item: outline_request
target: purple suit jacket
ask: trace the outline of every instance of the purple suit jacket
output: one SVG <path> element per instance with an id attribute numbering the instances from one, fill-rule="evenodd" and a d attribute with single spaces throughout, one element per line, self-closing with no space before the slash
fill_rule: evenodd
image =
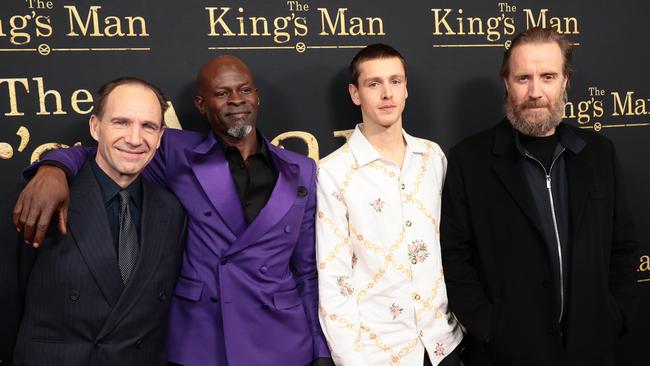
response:
<path id="1" fill-rule="evenodd" d="M 236 366 L 263 365 L 302 366 L 319 357 L 329 357 L 329 351 L 318 320 L 317 275 L 314 244 L 315 188 L 315 163 L 305 156 L 275 147 L 265 140 L 279 177 L 268 202 L 251 224 L 247 225 L 244 212 L 223 151 L 212 133 L 202 134 L 187 131 L 167 130 L 155 157 L 143 173 L 146 178 L 174 192 L 188 212 L 188 237 L 181 273 L 176 286 L 172 306 L 168 342 L 169 361 L 186 365 L 227 365 Z M 74 149 L 52 151 L 43 160 L 54 160 L 67 166 L 74 176 L 92 150 Z"/>

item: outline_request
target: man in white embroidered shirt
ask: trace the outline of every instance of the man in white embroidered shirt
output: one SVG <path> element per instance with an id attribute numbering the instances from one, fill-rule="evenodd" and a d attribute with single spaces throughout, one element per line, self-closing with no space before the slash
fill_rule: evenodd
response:
<path id="1" fill-rule="evenodd" d="M 436 143 L 411 136 L 402 129 L 402 115 L 408 94 L 406 62 L 396 50 L 387 45 L 375 44 L 362 49 L 351 62 L 349 91 L 352 101 L 361 108 L 362 123 L 358 124 L 346 144 L 320 161 L 318 177 L 316 239 L 319 274 L 320 320 L 335 363 L 343 366 L 400 365 L 413 366 L 428 365 L 459 366 L 459 353 L 456 349 L 462 338 L 462 330 L 454 317 L 447 309 L 447 300 L 440 255 L 439 232 L 440 197 L 446 166 L 446 158 Z"/>

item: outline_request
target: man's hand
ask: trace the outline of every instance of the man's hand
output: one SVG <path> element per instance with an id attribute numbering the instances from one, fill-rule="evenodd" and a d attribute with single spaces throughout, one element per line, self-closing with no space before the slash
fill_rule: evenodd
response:
<path id="1" fill-rule="evenodd" d="M 60 168 L 50 165 L 43 165 L 38 170 L 36 174 L 21 192 L 13 211 L 13 222 L 17 230 L 22 233 L 26 244 L 30 244 L 37 249 L 43 241 L 54 213 L 58 212 L 58 230 L 63 235 L 67 235 L 67 216 L 69 201 L 69 190 L 65 172 Z"/>

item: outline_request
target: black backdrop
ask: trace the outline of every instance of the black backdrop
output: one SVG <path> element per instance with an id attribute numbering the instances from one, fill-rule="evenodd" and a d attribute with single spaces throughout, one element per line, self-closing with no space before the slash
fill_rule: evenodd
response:
<path id="1" fill-rule="evenodd" d="M 403 53 L 409 64 L 409 96 L 403 124 L 410 133 L 437 141 L 446 150 L 466 136 L 495 124 L 502 116 L 503 89 L 498 73 L 503 52 L 514 34 L 538 24 L 553 27 L 577 43 L 574 64 L 576 72 L 570 84 L 569 103 L 565 110 L 566 122 L 604 134 L 615 142 L 623 165 L 630 202 L 638 226 L 641 249 L 639 263 L 640 315 L 632 336 L 619 346 L 619 365 L 647 364 L 645 330 L 650 324 L 650 217 L 647 213 L 650 145 L 650 88 L 648 77 L 650 3 L 632 0 L 479 2 L 466 0 L 368 1 L 305 0 L 207 1 L 135 0 L 131 1 L 3 0 L 0 12 L 0 184 L 4 206 L 11 206 L 10 192 L 20 179 L 18 172 L 46 147 L 55 144 L 92 144 L 87 127 L 90 107 L 88 91 L 92 92 L 103 82 L 122 75 L 135 75 L 154 82 L 166 92 L 174 107 L 167 120 L 186 129 L 207 131 L 207 124 L 193 107 L 194 77 L 199 67 L 213 56 L 229 53 L 241 58 L 250 65 L 261 93 L 261 109 L 258 125 L 270 139 L 289 131 L 285 146 L 319 159 L 331 152 L 345 140 L 333 136 L 336 131 L 351 129 L 361 116 L 348 98 L 346 65 L 359 48 L 376 41 L 391 44 Z M 9 238 L 12 230 L 3 222 L 2 237 Z M 303 142 L 312 137 L 310 148 Z"/>

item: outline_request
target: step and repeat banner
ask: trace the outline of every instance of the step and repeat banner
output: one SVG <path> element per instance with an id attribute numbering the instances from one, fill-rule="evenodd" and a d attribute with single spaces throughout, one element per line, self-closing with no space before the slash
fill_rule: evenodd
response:
<path id="1" fill-rule="evenodd" d="M 553 27 L 575 43 L 574 74 L 564 112 L 565 122 L 606 136 L 615 142 L 624 170 L 630 203 L 638 226 L 641 245 L 639 264 L 640 314 L 632 336 L 619 345 L 619 365 L 648 364 L 646 350 L 650 342 L 645 330 L 650 328 L 650 214 L 646 213 L 650 196 L 650 138 L 649 3 L 636 0 L 606 1 L 517 1 L 423 0 L 412 1 L 276 0 L 235 1 L 221 0 L 137 0 L 131 1 L 3 0 L 0 10 L 0 182 L 5 207 L 20 179 L 20 170 L 53 146 L 92 145 L 87 122 L 92 110 L 93 92 L 105 81 L 124 75 L 139 76 L 161 87 L 173 104 L 165 117 L 173 128 L 207 131 L 209 126 L 193 106 L 196 72 L 205 62 L 217 55 L 230 54 L 238 56 L 250 66 L 260 91 L 261 104 L 257 127 L 271 140 L 318 160 L 339 147 L 361 116 L 347 93 L 347 64 L 358 50 L 371 43 L 384 42 L 398 49 L 408 61 L 409 96 L 404 118 L 405 129 L 412 134 L 438 142 L 446 151 L 465 137 L 495 124 L 503 117 L 503 85 L 498 75 L 502 56 L 515 34 L 533 26 Z M 2 237 L 11 237 L 11 226 L 4 223 Z"/>

